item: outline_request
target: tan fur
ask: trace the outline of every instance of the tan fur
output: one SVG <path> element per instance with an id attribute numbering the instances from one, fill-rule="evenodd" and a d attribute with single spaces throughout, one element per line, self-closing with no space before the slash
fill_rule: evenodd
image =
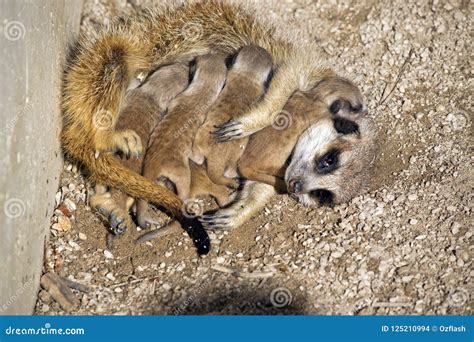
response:
<path id="1" fill-rule="evenodd" d="M 196 133 L 199 127 L 205 120 L 208 111 L 216 100 L 223 87 L 225 81 L 227 70 L 225 63 L 225 56 L 220 54 L 209 54 L 197 58 L 195 75 L 191 84 L 182 94 L 172 101 L 166 115 L 155 128 L 146 154 L 143 170 L 144 177 L 175 189 L 178 196 L 183 200 L 189 198 L 191 177 L 189 161 L 192 151 L 192 144 Z M 146 201 L 140 199 L 137 205 L 137 218 L 140 226 L 148 227 L 147 209 L 148 205 Z"/>
<path id="2" fill-rule="evenodd" d="M 339 134 L 333 129 L 334 133 L 321 151 L 309 151 L 308 155 L 311 160 L 303 161 L 310 163 L 319 156 L 334 148 L 340 150 L 344 161 L 334 174 L 320 176 L 322 187 L 329 187 L 334 194 L 334 203 L 343 202 L 367 190 L 370 180 L 370 165 L 373 158 L 376 134 L 367 117 L 360 92 L 350 81 L 339 77 L 329 77 L 309 91 L 295 93 L 289 100 L 281 113 L 281 125 L 274 125 L 250 136 L 247 146 L 238 163 L 238 169 L 242 177 L 249 180 L 232 205 L 215 213 L 202 216 L 202 221 L 207 229 L 229 229 L 241 225 L 260 209 L 277 191 L 281 193 L 287 192 L 288 171 L 286 162 L 295 147 L 308 128 L 320 121 L 332 126 L 335 118 L 347 118 L 359 125 L 359 133 Z M 326 102 L 327 98 L 331 101 L 341 100 L 340 108 L 335 114 L 328 111 L 331 104 Z M 317 204 L 306 196 L 301 200 L 304 205 Z M 313 173 L 313 169 L 304 172 Z"/>
<path id="3" fill-rule="evenodd" d="M 231 172 L 231 178 L 227 176 L 229 170 L 234 169 L 237 162 L 242 154 L 247 142 L 248 138 L 243 138 L 236 141 L 230 141 L 223 143 L 217 143 L 212 134 L 216 125 L 234 118 L 243 113 L 263 95 L 265 83 L 271 70 L 272 64 L 271 57 L 264 49 L 254 46 L 246 46 L 238 54 L 227 77 L 226 85 L 217 101 L 207 115 L 205 123 L 198 129 L 193 145 L 193 160 L 198 163 L 206 161 L 208 177 L 215 183 L 237 188 L 238 182 L 235 178 L 237 174 Z"/>
<path id="4" fill-rule="evenodd" d="M 142 198 L 166 209 L 178 218 L 182 217 L 181 212 L 182 201 L 170 191 L 126 168 L 108 152 L 120 151 L 129 155 L 138 154 L 143 151 L 139 136 L 133 130 L 115 129 L 120 103 L 129 84 L 141 71 L 147 72 L 157 66 L 171 62 L 183 56 L 201 54 L 212 50 L 233 53 L 243 46 L 253 44 L 261 46 L 270 52 L 279 69 L 264 101 L 247 115 L 241 118 L 243 135 L 247 135 L 270 124 L 277 110 L 281 109 L 292 93 L 297 89 L 307 88 L 316 83 L 322 78 L 333 73 L 329 68 L 323 66 L 314 46 L 305 45 L 306 49 L 274 36 L 272 27 L 263 27 L 250 15 L 240 8 L 214 1 L 190 3 L 162 10 L 152 10 L 133 16 L 114 21 L 109 28 L 97 33 L 93 38 L 81 37 L 73 48 L 64 74 L 62 103 L 63 121 L 62 141 L 64 150 L 69 156 L 85 165 L 90 173 L 91 179 L 117 188 L 136 198 Z M 93 119 L 104 114 L 109 115 L 110 126 L 98 128 Z M 193 35 L 192 24 L 197 28 Z"/>
<path id="5" fill-rule="evenodd" d="M 162 67 L 149 76 L 144 84 L 137 88 L 128 91 L 121 109 L 116 127 L 118 129 L 133 129 L 139 136 L 144 146 L 147 147 L 152 131 L 164 114 L 171 100 L 184 90 L 188 84 L 189 67 L 185 64 L 177 63 Z M 117 234 L 134 225 L 128 212 L 134 200 L 118 189 L 112 189 L 108 193 L 103 186 L 97 185 L 96 194 L 91 197 L 91 206 L 108 219 L 110 230 Z M 120 163 L 125 167 L 141 175 L 144 155 L 132 158 L 121 158 Z"/>
<path id="6" fill-rule="evenodd" d="M 206 169 L 204 165 L 200 165 L 193 163 L 195 162 L 190 161 L 191 179 L 190 194 L 189 198 L 195 198 L 209 195 L 215 199 L 219 207 L 223 207 L 230 203 L 234 196 L 233 197 L 234 192 L 224 185 L 217 184 L 212 181 L 209 177 Z"/>

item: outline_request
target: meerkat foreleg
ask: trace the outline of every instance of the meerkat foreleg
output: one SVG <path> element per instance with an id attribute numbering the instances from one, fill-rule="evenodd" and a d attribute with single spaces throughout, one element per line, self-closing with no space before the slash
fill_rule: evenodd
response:
<path id="1" fill-rule="evenodd" d="M 228 230 L 238 227 L 247 221 L 265 205 L 276 193 L 275 189 L 271 186 L 267 184 L 251 181 L 247 181 L 244 186 L 236 201 L 226 208 L 217 211 L 211 214 L 204 214 L 200 219 L 204 227 L 211 230 L 217 229 L 222 230 Z"/>
<path id="2" fill-rule="evenodd" d="M 248 136 L 266 127 L 274 124 L 281 114 L 283 108 L 288 100 L 295 91 L 300 90 L 304 91 L 309 89 L 325 77 L 334 75 L 334 71 L 328 67 L 322 66 L 319 58 L 302 54 L 291 54 L 286 57 L 287 62 L 281 64 L 275 72 L 266 94 L 264 98 L 249 111 L 242 116 L 217 126 L 214 135 L 218 142 L 223 142 Z"/>

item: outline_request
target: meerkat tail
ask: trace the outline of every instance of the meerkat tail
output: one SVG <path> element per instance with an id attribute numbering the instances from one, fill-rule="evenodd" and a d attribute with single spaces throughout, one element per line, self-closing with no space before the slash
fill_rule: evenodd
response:
<path id="1" fill-rule="evenodd" d="M 94 163 L 94 167 L 88 167 L 92 170 L 91 175 L 91 179 L 95 181 L 101 181 L 105 180 L 108 185 L 112 187 L 117 188 L 135 198 L 141 198 L 157 206 L 163 207 L 170 212 L 168 213 L 179 220 L 182 216 L 182 205 L 183 203 L 179 197 L 165 187 L 161 186 L 123 166 L 116 158 L 109 154 L 105 154 L 95 158 L 93 157 L 91 161 Z"/>

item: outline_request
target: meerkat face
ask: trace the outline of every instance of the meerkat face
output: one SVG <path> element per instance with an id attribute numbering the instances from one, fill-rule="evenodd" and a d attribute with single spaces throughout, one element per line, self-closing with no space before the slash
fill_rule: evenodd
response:
<path id="1" fill-rule="evenodd" d="M 300 137 L 294 149 L 290 163 L 285 174 L 285 180 L 289 194 L 304 205 L 309 206 L 324 204 L 336 204 L 346 201 L 367 189 L 369 184 L 370 169 L 374 156 L 374 141 L 375 135 L 368 119 L 359 119 L 358 123 L 342 118 L 335 118 L 331 119 L 324 119 L 310 126 Z"/>

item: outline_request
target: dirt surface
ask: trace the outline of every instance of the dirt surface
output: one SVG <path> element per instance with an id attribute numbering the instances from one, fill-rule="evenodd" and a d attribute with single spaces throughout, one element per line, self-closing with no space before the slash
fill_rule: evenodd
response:
<path id="1" fill-rule="evenodd" d="M 347 1 L 273 1 L 259 2 L 258 6 L 266 17 L 319 42 L 327 57 L 341 74 L 350 78 L 361 88 L 379 133 L 379 151 L 372 191 L 334 208 L 304 208 L 286 196 L 275 197 L 263 211 L 242 227 L 229 232 L 212 235 L 213 250 L 207 257 L 198 258 L 188 236 L 178 233 L 145 245 L 135 246 L 132 241 L 141 233 L 134 231 L 114 240 L 112 249 L 107 250 L 105 223 L 86 205 L 89 186 L 75 166 L 66 163 L 57 200 L 58 204 L 63 203 L 52 219 L 52 232 L 44 268 L 89 286 L 92 290 L 87 294 L 75 292 L 82 302 L 75 314 L 473 314 L 472 292 L 473 178 L 473 108 L 472 1 L 427 1 L 422 5 L 401 1 L 386 2 L 368 1 L 352 4 Z M 143 1 L 107 1 L 87 0 L 84 7 L 83 30 L 105 23 L 115 15 L 147 4 Z M 66 314 L 43 290 L 36 308 L 36 314 Z"/>

